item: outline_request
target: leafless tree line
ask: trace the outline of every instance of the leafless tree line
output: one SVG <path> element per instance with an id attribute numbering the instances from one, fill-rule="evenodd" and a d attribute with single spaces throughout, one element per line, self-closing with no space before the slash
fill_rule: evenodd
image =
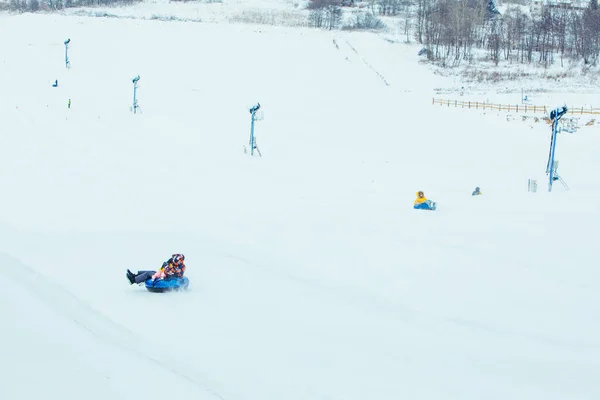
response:
<path id="1" fill-rule="evenodd" d="M 377 15 L 398 16 L 407 42 L 413 39 L 425 45 L 427 58 L 447 64 L 457 65 L 464 61 L 474 61 L 475 50 L 484 50 L 490 60 L 497 64 L 503 61 L 514 63 L 538 63 L 546 66 L 567 60 L 582 60 L 587 65 L 599 64 L 600 46 L 600 12 L 597 0 L 591 0 L 587 9 L 571 8 L 568 2 L 557 3 L 560 7 L 546 5 L 534 12 L 523 11 L 521 7 L 510 7 L 501 15 L 496 8 L 493 0 L 368 0 L 366 13 L 356 14 L 355 21 L 350 20 L 350 24 L 342 27 L 352 29 L 379 29 L 384 26 Z M 338 28 L 341 23 L 343 13 L 340 6 L 355 6 L 354 0 L 309 0 L 310 26 L 332 29 Z"/>
<path id="2" fill-rule="evenodd" d="M 72 7 L 84 6 L 124 4 L 131 4 L 139 0 L 10 0 L 9 4 L 9 8 L 15 11 L 28 12 L 34 12 L 42 10 L 59 10 Z"/>
<path id="3" fill-rule="evenodd" d="M 484 49 L 489 59 L 497 64 L 502 61 L 524 63 L 538 63 L 546 66 L 567 60 L 582 60 L 587 65 L 599 64 L 600 46 L 600 11 L 597 0 L 590 0 L 589 7 L 582 9 L 568 8 L 565 2 L 562 7 L 543 6 L 537 13 L 523 12 L 520 7 L 509 8 L 502 14 L 497 13 L 493 0 L 367 0 L 368 8 L 362 13 L 358 13 L 341 28 L 354 29 L 381 29 L 384 25 L 376 15 L 399 16 L 404 25 L 404 32 L 407 42 L 413 38 L 426 47 L 429 60 L 455 65 L 474 60 L 474 51 Z M 309 23 L 316 28 L 337 29 L 342 23 L 342 6 L 354 6 L 354 0 L 309 0 Z M 10 0 L 11 9 L 22 11 L 57 10 L 67 7 L 129 3 L 137 0 Z"/>
<path id="4" fill-rule="evenodd" d="M 502 60 L 523 63 L 539 63 L 547 66 L 559 60 L 562 64 L 565 59 L 583 60 L 586 65 L 597 65 L 600 52 L 600 13 L 597 0 L 592 0 L 588 8 L 582 9 L 563 8 L 545 6 L 537 13 L 525 13 L 519 8 L 510 8 L 502 15 L 496 14 L 490 15 L 489 3 L 481 0 L 417 0 L 415 11 L 415 39 L 426 46 L 428 58 L 456 65 L 463 60 L 472 60 L 474 49 L 485 49 L 489 58 L 497 64 Z"/>
<path id="5" fill-rule="evenodd" d="M 340 25 L 342 17 L 341 0 L 310 0 L 308 5 L 309 13 L 309 22 L 311 26 L 319 28 L 324 27 L 331 30 L 336 28 Z"/>
<path id="6" fill-rule="evenodd" d="M 308 6 L 309 12 L 309 25 L 318 28 L 335 29 L 341 27 L 343 29 L 354 29 L 375 30 L 385 28 L 384 23 L 375 15 L 397 15 L 400 9 L 401 1 L 410 1 L 408 0 L 369 0 L 368 7 L 354 10 L 360 10 L 361 12 L 354 13 L 342 23 L 344 12 L 342 7 L 354 7 L 356 3 L 354 0 L 309 0 Z"/>

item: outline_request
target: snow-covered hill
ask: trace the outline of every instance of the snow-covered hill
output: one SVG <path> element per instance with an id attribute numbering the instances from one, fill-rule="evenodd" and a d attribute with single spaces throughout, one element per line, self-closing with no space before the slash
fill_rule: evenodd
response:
<path id="1" fill-rule="evenodd" d="M 600 396 L 598 379 L 600 340 L 598 277 L 595 246 L 599 218 L 598 128 L 595 124 L 558 137 L 557 156 L 569 192 L 558 184 L 547 194 L 544 173 L 551 129 L 543 122 L 508 118 L 505 113 L 432 106 L 435 89 L 452 84 L 419 64 L 416 48 L 370 34 L 249 25 L 208 24 L 52 15 L 1 16 L 0 53 L 0 191 L 0 299 L 1 337 L 0 399 L 83 397 L 87 399 L 123 398 L 278 399 L 593 399 Z M 126 282 L 125 269 L 155 269 L 174 252 L 185 253 L 191 291 L 157 296 Z M 249 107 L 260 101 L 265 119 L 255 124 L 261 158 L 244 154 L 250 127 Z M 412 210 L 412 202 L 417 189 L 439 203 L 436 213 Z M 133 76 L 141 76 L 137 97 L 142 113 L 132 114 Z M 539 101 L 552 107 L 570 100 L 556 92 Z M 65 69 L 63 40 L 69 38 L 70 69 Z M 526 192 L 529 178 L 539 180 L 539 193 Z M 474 186 L 481 186 L 484 196 L 471 197 Z M 488 92 L 489 101 L 504 102 L 495 92 Z"/>

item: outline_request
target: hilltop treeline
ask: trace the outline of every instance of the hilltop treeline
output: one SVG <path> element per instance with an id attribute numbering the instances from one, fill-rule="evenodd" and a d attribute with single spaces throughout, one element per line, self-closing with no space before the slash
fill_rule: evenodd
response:
<path id="1" fill-rule="evenodd" d="M 24 12 L 34 12 L 42 10 L 49 10 L 47 11 L 60 10 L 66 8 L 85 6 L 97 6 L 106 5 L 129 4 L 138 2 L 141 0 L 10 0 L 9 5 L 10 10 Z"/>
<path id="2" fill-rule="evenodd" d="M 428 58 L 456 62 L 472 57 L 473 49 L 485 49 L 490 57 L 496 64 L 502 60 L 513 62 L 551 64 L 558 60 L 562 63 L 566 59 L 581 59 L 586 64 L 596 65 L 600 51 L 600 13 L 597 0 L 593 0 L 587 7 L 578 8 L 545 6 L 530 11 L 521 7 L 508 7 L 504 13 L 500 14 L 495 7 L 493 1 L 486 3 L 476 0 L 417 0 L 414 35 L 416 39 L 426 46 Z"/>
<path id="3" fill-rule="evenodd" d="M 582 61 L 584 65 L 593 66 L 598 64 L 600 51 L 600 12 L 597 0 L 581 3 L 576 0 L 548 0 L 543 3 L 533 3 L 529 0 L 506 0 L 526 2 L 526 4 L 511 4 L 499 11 L 494 0 L 373 0 L 358 2 L 354 0 L 310 0 L 308 4 L 308 22 L 310 26 L 329 29 L 383 29 L 386 23 L 400 24 L 406 41 L 416 40 L 424 46 L 423 52 L 429 60 L 438 62 L 443 65 L 457 65 L 464 61 L 475 62 L 483 51 L 488 59 L 497 64 L 502 62 L 549 65 L 567 60 L 578 62 Z M 10 8 L 19 11 L 59 10 L 68 7 L 133 3 L 140 0 L 10 0 Z"/>
<path id="4" fill-rule="evenodd" d="M 355 4 L 353 0 L 311 0 L 309 4 L 311 25 L 331 29 L 339 26 L 353 28 L 375 29 L 383 27 L 380 16 L 396 16 L 403 29 L 407 41 L 415 40 L 425 46 L 424 52 L 430 60 L 455 65 L 465 60 L 472 61 L 475 50 L 484 50 L 492 61 L 498 63 L 503 60 L 521 63 L 540 63 L 546 65 L 566 60 L 582 60 L 587 65 L 597 65 L 600 51 L 600 13 L 597 0 L 591 0 L 588 4 L 565 1 L 535 5 L 531 4 L 521 5 L 515 4 L 507 6 L 503 14 L 499 12 L 493 0 L 375 0 Z M 344 25 L 339 8 L 352 7 L 356 10 L 358 4 L 362 7 L 361 12 L 351 11 L 354 17 L 347 19 L 351 25 Z"/>

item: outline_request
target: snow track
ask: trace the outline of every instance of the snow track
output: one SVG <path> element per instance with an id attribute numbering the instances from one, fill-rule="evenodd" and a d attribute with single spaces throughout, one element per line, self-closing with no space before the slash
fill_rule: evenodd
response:
<path id="1" fill-rule="evenodd" d="M 383 75 L 379 72 L 363 57 L 361 55 L 356 49 L 350 42 L 346 40 L 346 43 L 355 54 L 361 59 L 363 63 L 377 75 L 383 82 L 386 86 L 390 86 L 390 84 Z"/>
<path id="2" fill-rule="evenodd" d="M 197 380 L 181 372 L 172 362 L 173 356 L 167 354 L 168 348 L 155 346 L 129 331 L 76 297 L 72 293 L 14 259 L 5 255 L 0 255 L 0 272 L 4 278 L 0 282 L 0 292 L 5 300 L 0 304 L 0 314 L 4 319 L 2 336 L 9 344 L 0 350 L 3 365 L 28 365 L 28 368 L 13 368 L 2 371 L 4 384 L 0 386 L 0 397 L 4 399 L 54 398 L 62 396 L 87 398 L 88 389 L 113 399 L 135 396 L 151 399 L 169 396 L 193 396 L 199 399 L 226 399 Z M 32 379 L 36 381 L 35 386 L 27 382 Z"/>

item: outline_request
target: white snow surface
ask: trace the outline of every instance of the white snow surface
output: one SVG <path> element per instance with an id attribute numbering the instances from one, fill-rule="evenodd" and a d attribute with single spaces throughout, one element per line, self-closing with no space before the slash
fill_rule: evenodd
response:
<path id="1" fill-rule="evenodd" d="M 396 399 L 600 399 L 600 302 L 597 245 L 600 222 L 600 138 L 597 123 L 557 137 L 557 157 L 568 191 L 558 182 L 548 194 L 545 170 L 551 130 L 546 123 L 516 114 L 432 106 L 435 89 L 452 84 L 419 63 L 418 46 L 385 40 L 381 35 L 240 24 L 189 23 L 58 15 L 0 15 L 0 273 L 0 400 L 61 399 L 391 400 Z M 155 269 L 173 253 L 185 253 L 191 285 L 186 293 L 153 294 L 126 281 L 125 269 Z M 265 118 L 254 126 L 262 157 L 244 154 L 250 127 L 249 107 L 260 101 Z M 600 93 L 591 88 L 588 95 L 566 97 L 565 91 L 543 95 L 550 108 L 572 100 L 588 104 Z M 418 189 L 439 204 L 436 212 L 413 210 L 412 202 Z M 132 113 L 133 78 L 140 74 L 139 113 Z M 71 69 L 65 69 L 63 41 L 69 37 Z M 539 192 L 527 193 L 527 179 L 538 179 Z M 480 186 L 484 196 L 471 197 L 474 186 Z M 495 91 L 484 95 L 501 103 Z"/>

